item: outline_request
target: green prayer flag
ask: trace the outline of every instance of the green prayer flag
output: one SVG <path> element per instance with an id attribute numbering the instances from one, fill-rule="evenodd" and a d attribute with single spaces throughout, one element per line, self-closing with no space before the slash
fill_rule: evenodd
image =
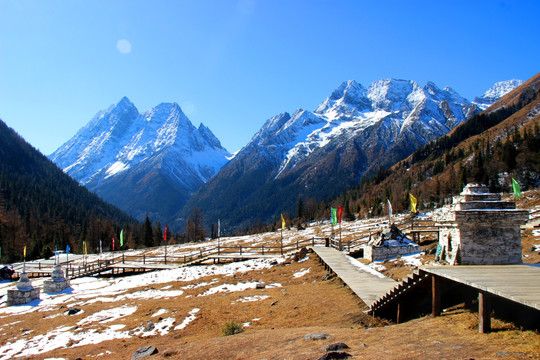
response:
<path id="1" fill-rule="evenodd" d="M 514 196 L 515 198 L 519 198 L 521 197 L 521 193 L 519 184 L 513 177 L 512 180 L 512 184 Z"/>
<path id="2" fill-rule="evenodd" d="M 123 230 L 122 228 L 120 235 L 120 246 L 122 247 L 124 245 L 124 241 Z"/>
<path id="3" fill-rule="evenodd" d="M 338 222 L 337 217 L 337 209 L 335 208 L 331 208 L 331 217 L 332 225 L 337 225 Z"/>

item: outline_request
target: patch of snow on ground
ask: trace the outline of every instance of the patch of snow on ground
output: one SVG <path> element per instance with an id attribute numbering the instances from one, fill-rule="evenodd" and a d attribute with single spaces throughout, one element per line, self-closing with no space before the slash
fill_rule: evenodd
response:
<path id="1" fill-rule="evenodd" d="M 113 321 L 125 316 L 131 315 L 137 310 L 137 306 L 124 306 L 116 308 L 108 309 L 97 312 L 79 321 L 76 325 L 82 325 L 95 322 L 101 322 L 103 323 Z"/>
<path id="2" fill-rule="evenodd" d="M 303 276 L 310 272 L 310 268 L 306 269 L 302 269 L 299 271 L 293 274 L 293 276 L 294 278 L 298 278 Z"/>
<path id="3" fill-rule="evenodd" d="M 231 303 L 234 304 L 240 302 L 250 302 L 261 301 L 270 297 L 267 295 L 255 295 L 253 296 L 249 296 L 240 298 L 233 302 Z"/>
<path id="4" fill-rule="evenodd" d="M 419 252 L 419 253 L 407 255 L 402 256 L 401 259 L 404 260 L 405 265 L 414 266 L 419 267 L 419 266 L 423 265 L 423 263 L 421 257 L 422 256 L 426 254 L 423 252 Z"/>
<path id="5" fill-rule="evenodd" d="M 175 321 L 176 318 L 168 317 L 154 324 L 154 328 L 149 331 L 144 331 L 144 326 L 139 327 L 134 330 L 133 335 L 144 337 L 153 336 L 158 335 L 158 334 L 162 336 L 168 334 Z"/>
<path id="6" fill-rule="evenodd" d="M 159 310 L 150 317 L 155 317 L 159 316 L 168 312 L 168 310 L 166 309 L 161 309 Z"/>
<path id="7" fill-rule="evenodd" d="M 218 293 L 219 292 L 230 292 L 243 291 L 249 289 L 255 289 L 258 282 L 252 282 L 246 283 L 240 282 L 236 284 L 224 284 L 214 287 L 211 288 L 204 293 L 199 295 L 200 296 L 206 296 Z"/>
<path id="8" fill-rule="evenodd" d="M 51 331 L 44 335 L 39 335 L 29 339 L 20 339 L 13 343 L 8 343 L 0 348 L 1 360 L 6 360 L 11 359 L 16 356 L 21 357 L 36 355 L 57 349 L 67 347 L 69 343 L 73 347 L 99 343 L 103 341 L 130 337 L 129 332 L 119 332 L 109 328 L 103 330 L 93 329 L 86 331 L 77 332 L 75 333 L 70 331 L 75 327 L 60 327 Z"/>
<path id="9" fill-rule="evenodd" d="M 186 317 L 181 324 L 175 327 L 174 330 L 179 330 L 183 329 L 189 325 L 192 321 L 196 319 L 195 313 L 196 314 L 201 310 L 198 308 L 194 308 L 189 312 L 189 316 Z"/>

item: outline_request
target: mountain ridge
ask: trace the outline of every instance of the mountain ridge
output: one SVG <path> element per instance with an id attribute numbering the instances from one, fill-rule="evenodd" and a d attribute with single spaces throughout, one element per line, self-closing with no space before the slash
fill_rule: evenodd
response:
<path id="1" fill-rule="evenodd" d="M 340 191 L 358 182 L 363 176 L 374 173 L 378 168 L 391 166 L 428 142 L 445 134 L 480 110 L 479 106 L 470 102 L 448 87 L 441 89 L 431 82 L 422 87 L 412 80 L 383 79 L 373 83 L 367 88 L 353 80 L 343 82 L 313 111 L 298 109 L 292 114 L 284 113 L 269 118 L 245 147 L 211 179 L 200 188 L 176 217 L 180 223 L 195 205 L 206 215 L 209 222 L 214 223 L 220 217 L 222 225 L 238 229 L 247 226 L 257 218 L 267 222 L 279 216 L 279 212 L 292 212 L 299 197 L 312 197 L 319 200 L 337 195 Z M 233 182 L 232 178 L 241 179 L 242 187 Z M 239 201 L 235 200 L 227 194 L 236 194 Z"/>
<path id="2" fill-rule="evenodd" d="M 161 103 L 146 112 L 140 113 L 135 106 L 127 97 L 123 97 L 117 104 L 98 112 L 90 122 L 71 139 L 53 153 L 49 157 L 68 174 L 99 195 L 141 220 L 147 215 L 163 220 L 168 218 L 182 206 L 193 192 L 216 173 L 228 160 L 231 155 L 222 145 L 209 128 L 202 124 L 196 129 L 177 103 Z"/>

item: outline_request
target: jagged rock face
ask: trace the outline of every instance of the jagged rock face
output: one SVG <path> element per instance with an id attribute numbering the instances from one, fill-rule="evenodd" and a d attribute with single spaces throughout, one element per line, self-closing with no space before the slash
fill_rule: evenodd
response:
<path id="1" fill-rule="evenodd" d="M 443 135 L 479 111 L 478 107 L 462 97 L 450 88 L 441 89 L 431 82 L 422 87 L 413 81 L 390 79 L 373 82 L 367 89 L 353 80 L 344 82 L 324 101 L 313 111 L 299 109 L 292 114 L 284 113 L 270 118 L 243 149 L 212 179 L 195 194 L 179 217 L 185 217 L 192 206 L 199 206 L 209 222 L 221 217 L 224 226 L 242 226 L 255 217 L 267 221 L 284 211 L 293 209 L 299 196 L 319 199 L 334 196 L 344 189 L 353 185 L 364 175 L 375 171 L 378 167 L 391 165 L 404 158 L 426 143 Z M 235 194 L 237 201 L 233 201 L 231 194 Z"/>
<path id="2" fill-rule="evenodd" d="M 503 81 L 495 83 L 494 86 L 487 90 L 483 95 L 479 97 L 475 97 L 473 102 L 479 106 L 483 110 L 487 108 L 493 104 L 502 97 L 522 84 L 524 82 L 521 80 L 512 79 L 512 80 Z"/>
<path id="3" fill-rule="evenodd" d="M 103 198 L 140 219 L 149 214 L 160 220 L 165 221 L 182 207 L 193 192 L 214 175 L 228 160 L 230 153 L 222 147 L 219 141 L 208 128 L 201 124 L 197 130 L 176 103 L 163 103 L 148 111 L 141 114 L 125 96 L 120 102 L 106 110 L 100 112 L 70 140 L 49 157 L 68 174 Z"/>

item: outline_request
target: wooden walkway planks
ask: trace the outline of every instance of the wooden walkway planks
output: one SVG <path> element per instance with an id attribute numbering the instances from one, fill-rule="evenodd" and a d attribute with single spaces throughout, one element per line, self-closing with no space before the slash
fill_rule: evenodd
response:
<path id="1" fill-rule="evenodd" d="M 420 270 L 434 275 L 446 278 L 501 297 L 506 298 L 521 304 L 540 310 L 540 267 L 523 264 L 524 265 L 496 265 L 466 266 L 443 266 L 433 267 L 425 266 L 420 268 Z"/>
<path id="2" fill-rule="evenodd" d="M 395 287 L 398 283 L 389 278 L 381 278 L 367 272 L 360 270 L 349 262 L 345 254 L 331 247 L 313 247 L 313 249 L 319 257 L 349 288 L 369 306 L 380 297 Z"/>

